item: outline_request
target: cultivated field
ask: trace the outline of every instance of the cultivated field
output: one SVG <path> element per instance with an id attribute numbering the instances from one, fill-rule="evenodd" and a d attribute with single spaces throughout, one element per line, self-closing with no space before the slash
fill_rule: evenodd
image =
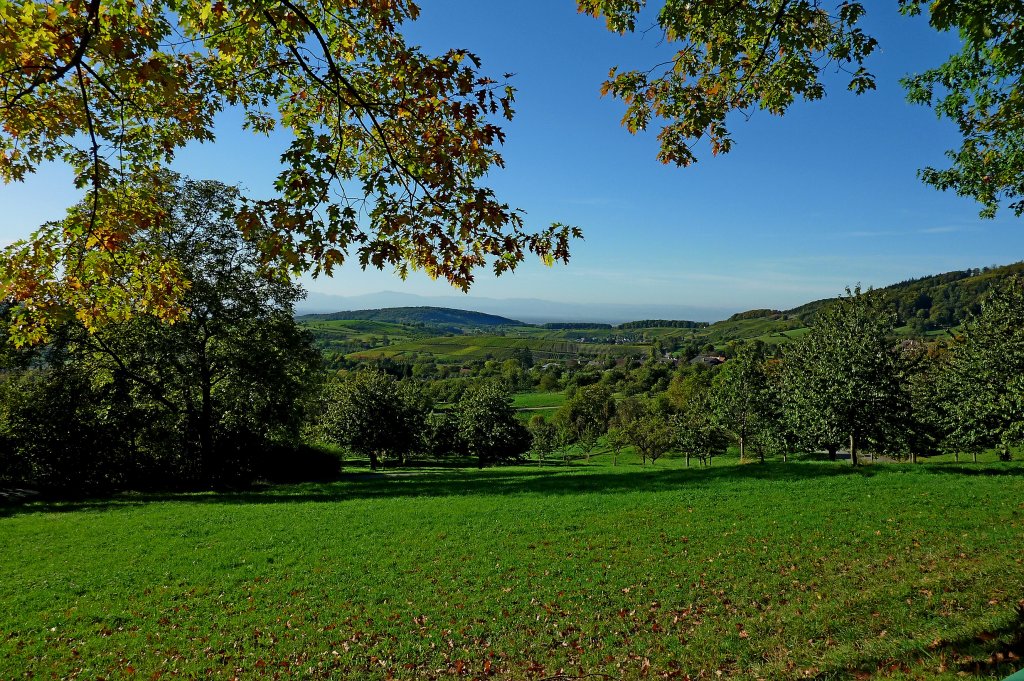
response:
<path id="1" fill-rule="evenodd" d="M 407 341 L 436 332 L 426 329 L 399 324 L 366 320 L 318 320 L 304 322 L 303 326 L 313 332 L 319 346 L 324 350 L 346 350 L 354 343 L 379 342 L 386 338 L 393 342 Z"/>
<path id="2" fill-rule="evenodd" d="M 647 350 L 646 346 L 579 343 L 567 341 L 505 336 L 471 335 L 459 335 L 433 338 L 403 343 L 352 353 L 349 357 L 353 359 L 370 360 L 385 357 L 396 359 L 409 359 L 424 354 L 433 356 L 436 361 L 447 362 L 493 359 L 502 360 L 514 357 L 519 350 L 529 349 L 536 363 L 554 360 L 574 359 L 580 356 L 642 356 Z"/>
<path id="3" fill-rule="evenodd" d="M 1001 678 L 1021 665 L 1024 623 L 1017 611 L 1024 596 L 1024 469 L 1018 464 L 878 464 L 854 470 L 844 463 L 796 463 L 739 466 L 720 458 L 713 469 L 686 469 L 675 459 L 644 468 L 629 459 L 613 469 L 598 457 L 589 467 L 523 467 L 350 475 L 344 481 L 223 494 L 128 495 L 108 500 L 6 509 L 0 527 L 0 678 L 466 678 L 563 679 L 576 678 L 911 678 L 920 679 Z"/>

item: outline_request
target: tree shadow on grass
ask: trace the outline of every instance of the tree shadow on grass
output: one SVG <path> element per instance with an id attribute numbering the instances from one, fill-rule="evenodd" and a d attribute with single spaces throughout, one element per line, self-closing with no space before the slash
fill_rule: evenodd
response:
<path id="1" fill-rule="evenodd" d="M 928 464 L 926 467 L 929 472 L 967 476 L 995 476 L 1024 477 L 1024 466 L 1019 462 L 1002 462 L 998 463 L 954 463 Z"/>
<path id="2" fill-rule="evenodd" d="M 990 629 L 969 631 L 948 639 L 938 639 L 916 650 L 907 650 L 903 658 L 879 657 L 864 657 L 856 661 L 855 669 L 863 674 L 897 671 L 912 672 L 914 660 L 919 664 L 924 660 L 933 660 L 933 666 L 938 666 L 941 660 L 951 669 L 957 670 L 959 675 L 989 678 L 1001 678 L 1019 671 L 1024 650 L 1024 605 L 1019 605 L 1016 610 L 1007 617 L 1002 625 Z M 848 666 L 830 671 L 838 675 L 852 671 Z"/>
<path id="3" fill-rule="evenodd" d="M 484 496 L 534 494 L 554 496 L 592 494 L 613 494 L 634 491 L 653 492 L 701 488 L 725 483 L 764 480 L 782 484 L 812 479 L 855 476 L 870 477 L 878 472 L 869 468 L 855 469 L 835 464 L 765 464 L 677 469 L 624 467 L 614 469 L 579 466 L 536 467 L 513 466 L 479 469 L 466 468 L 342 473 L 334 481 L 271 486 L 229 492 L 172 492 L 124 493 L 111 497 L 69 501 L 39 501 L 18 505 L 0 506 L 0 517 L 17 513 L 60 512 L 125 508 L 159 502 L 177 502 L 195 504 L 238 504 L 325 503 L 350 500 L 419 497 Z"/>
<path id="4" fill-rule="evenodd" d="M 40 501 L 0 507 L 0 517 L 24 513 L 63 512 L 128 508 L 152 503 L 227 504 L 326 503 L 355 500 L 425 497 L 541 495 L 553 496 L 675 491 L 681 492 L 714 486 L 719 487 L 756 481 L 784 485 L 811 480 L 858 477 L 862 478 L 927 471 L 942 474 L 1024 476 L 1024 467 L 1008 465 L 931 465 L 914 467 L 902 464 L 886 464 L 855 467 L 839 463 L 788 463 L 769 462 L 763 463 L 713 467 L 667 468 L 625 466 L 618 468 L 578 466 L 506 466 L 482 469 L 468 468 L 403 469 L 378 472 L 352 472 L 339 474 L 333 481 L 270 486 L 235 491 L 126 493 L 104 498 L 56 502 Z"/>

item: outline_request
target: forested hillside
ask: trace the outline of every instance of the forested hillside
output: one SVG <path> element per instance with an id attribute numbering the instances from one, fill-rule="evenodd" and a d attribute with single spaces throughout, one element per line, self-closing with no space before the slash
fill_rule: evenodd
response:
<path id="1" fill-rule="evenodd" d="M 900 322 L 920 330 L 929 330 L 959 326 L 973 313 L 979 311 L 981 298 L 991 289 L 1009 278 L 1024 272 L 1024 261 L 1005 266 L 976 268 L 950 272 L 908 280 L 876 290 L 888 296 L 896 306 Z M 806 323 L 824 306 L 832 303 L 836 299 L 825 299 L 808 303 L 785 312 L 785 315 L 798 318 Z M 764 316 L 777 313 L 766 310 Z"/>

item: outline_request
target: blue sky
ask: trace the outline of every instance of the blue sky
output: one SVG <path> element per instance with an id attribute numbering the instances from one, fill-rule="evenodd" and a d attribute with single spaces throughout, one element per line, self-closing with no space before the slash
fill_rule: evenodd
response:
<path id="1" fill-rule="evenodd" d="M 958 46 L 955 36 L 935 34 L 923 20 L 900 17 L 894 0 L 872 4 L 864 27 L 882 43 L 869 65 L 878 78 L 878 91 L 856 98 L 836 79 L 825 101 L 796 105 L 782 118 L 759 113 L 731 125 L 737 142 L 732 153 L 715 159 L 705 152 L 697 166 L 685 170 L 657 163 L 654 133 L 631 137 L 618 123 L 623 105 L 598 94 L 610 66 L 651 66 L 667 52 L 655 33 L 622 37 L 607 32 L 601 22 L 576 14 L 573 0 L 421 0 L 422 19 L 406 28 L 410 39 L 431 52 L 462 46 L 480 55 L 489 74 L 515 73 L 517 119 L 507 125 L 506 168 L 490 178 L 502 199 L 527 211 L 528 223 L 538 228 L 556 220 L 581 226 L 587 239 L 575 244 L 571 265 L 547 268 L 530 260 L 514 274 L 496 278 L 483 273 L 462 306 L 472 307 L 472 297 L 537 298 L 567 302 L 668 304 L 718 308 L 788 307 L 841 292 L 847 284 L 884 285 L 915 276 L 1021 260 L 1024 236 L 1018 219 L 1006 212 L 994 220 L 979 220 L 974 202 L 930 189 L 916 180 L 915 171 L 926 164 L 944 164 L 942 152 L 958 142 L 951 124 L 937 121 L 931 109 L 906 104 L 897 78 L 938 63 Z M 255 195 L 269 194 L 283 138 L 260 139 L 234 130 L 235 115 L 223 114 L 217 142 L 186 149 L 176 167 L 190 175 L 243 184 Z M 47 219 L 57 218 L 74 197 L 66 170 L 49 167 L 25 184 L 0 187 L 0 242 L 12 241 Z M 458 295 L 446 285 L 415 274 L 404 283 L 394 275 L 347 266 L 332 278 L 303 281 L 310 290 L 344 296 L 391 290 L 427 295 Z"/>

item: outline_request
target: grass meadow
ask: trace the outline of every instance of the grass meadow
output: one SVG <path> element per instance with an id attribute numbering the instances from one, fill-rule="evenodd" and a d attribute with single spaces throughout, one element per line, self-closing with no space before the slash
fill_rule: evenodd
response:
<path id="1" fill-rule="evenodd" d="M 565 402 L 566 396 L 564 392 L 524 392 L 513 395 L 513 405 L 516 409 L 518 418 L 522 421 L 527 422 L 534 416 L 539 414 L 550 420 Z"/>
<path id="2" fill-rule="evenodd" d="M 1024 467 L 1019 463 L 875 464 L 855 470 L 843 463 L 801 462 L 741 465 L 719 458 L 714 468 L 685 468 L 673 458 L 645 468 L 627 457 L 616 468 L 597 456 L 590 465 L 414 470 L 372 474 L 350 467 L 341 481 L 223 493 L 123 495 L 107 499 L 0 507 L 0 678 L 51 678 L 656 679 L 920 679 L 1001 678 L 1018 669 L 1024 641 Z"/>

